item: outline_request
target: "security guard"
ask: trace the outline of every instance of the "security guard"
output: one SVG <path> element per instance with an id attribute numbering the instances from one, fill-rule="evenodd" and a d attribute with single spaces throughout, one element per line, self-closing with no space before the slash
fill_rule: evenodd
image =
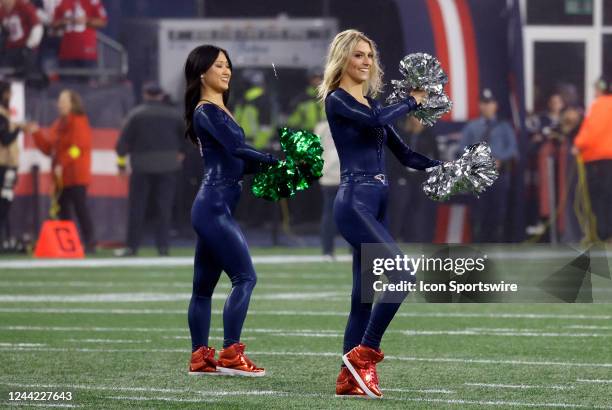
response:
<path id="1" fill-rule="evenodd" d="M 495 97 L 489 88 L 484 88 L 480 95 L 480 110 L 481 116 L 477 119 L 470 121 L 463 130 L 458 152 L 462 153 L 464 147 L 481 142 L 486 142 L 490 145 L 492 154 L 496 161 L 499 177 L 493 185 L 475 201 L 471 209 L 475 242 L 504 242 L 504 226 L 507 212 L 511 178 L 511 168 L 514 159 L 518 158 L 518 150 L 515 133 L 510 124 L 497 118 L 498 105 Z"/>
<path id="2" fill-rule="evenodd" d="M 293 109 L 287 121 L 287 126 L 296 129 L 303 129 L 312 132 L 319 123 L 325 120 L 325 111 L 323 106 L 317 97 L 317 88 L 322 79 L 322 74 L 320 68 L 313 68 L 308 71 L 308 85 L 304 92 L 293 99 L 290 104 Z"/>
<path id="3" fill-rule="evenodd" d="M 258 149 L 264 149 L 269 147 L 274 128 L 272 123 L 271 114 L 271 104 L 265 90 L 265 86 L 264 73 L 259 70 L 248 69 L 243 72 L 243 77 L 249 85 L 234 110 L 234 116 L 237 122 L 243 129 L 248 142 Z"/>
<path id="4" fill-rule="evenodd" d="M 129 113 L 121 132 L 116 148 L 120 175 L 126 175 L 126 155 L 130 157 L 131 172 L 129 186 L 129 205 L 127 243 L 127 248 L 117 251 L 115 256 L 132 256 L 137 254 L 144 226 L 145 218 L 150 195 L 154 196 L 153 203 L 156 213 L 156 245 L 160 256 L 169 255 L 169 235 L 175 190 L 177 172 L 180 168 L 185 149 L 183 120 L 178 111 L 163 102 L 164 96 L 163 90 L 156 84 L 150 83 L 144 87 L 144 103 L 136 107 Z"/>

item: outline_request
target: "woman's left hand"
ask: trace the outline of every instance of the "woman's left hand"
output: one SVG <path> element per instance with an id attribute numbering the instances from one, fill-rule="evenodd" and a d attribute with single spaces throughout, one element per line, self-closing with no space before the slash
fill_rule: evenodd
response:
<path id="1" fill-rule="evenodd" d="M 424 90 L 414 90 L 410 92 L 410 95 L 415 98 L 416 102 L 420 105 L 424 104 L 427 100 L 428 92 Z"/>

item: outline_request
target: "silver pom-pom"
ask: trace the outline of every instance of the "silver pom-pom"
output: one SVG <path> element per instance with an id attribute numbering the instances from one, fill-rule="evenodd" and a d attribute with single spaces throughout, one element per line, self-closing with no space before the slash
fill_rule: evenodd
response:
<path id="1" fill-rule="evenodd" d="M 483 142 L 466 147 L 462 156 L 458 160 L 447 162 L 434 168 L 431 172 L 426 182 L 423 183 L 423 191 L 430 199 L 438 201 L 447 201 L 452 195 L 466 193 L 472 193 L 477 196 L 491 186 L 498 177 L 498 173 L 495 160 L 491 155 L 491 150 L 488 144 Z"/>
<path id="2" fill-rule="evenodd" d="M 392 80 L 391 83 L 394 89 L 390 96 L 387 99 L 387 103 L 391 104 L 404 100 L 409 96 L 411 91 L 418 89 L 427 91 L 428 95 L 425 102 L 414 112 L 414 116 L 419 119 L 421 123 L 427 126 L 432 126 L 438 119 L 451 110 L 452 104 L 449 98 L 444 92 L 444 85 L 448 82 L 448 78 L 442 69 L 438 60 L 434 57 L 425 53 L 415 53 L 406 56 L 401 60 L 399 70 L 404 78 L 403 80 Z"/>

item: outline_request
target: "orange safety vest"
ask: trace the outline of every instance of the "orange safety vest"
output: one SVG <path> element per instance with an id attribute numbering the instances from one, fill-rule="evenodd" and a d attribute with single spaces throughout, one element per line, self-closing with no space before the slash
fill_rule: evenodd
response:
<path id="1" fill-rule="evenodd" d="M 582 124 L 579 132 L 574 142 L 580 153 L 584 162 L 590 162 L 598 160 L 612 159 L 612 95 L 605 95 L 597 98 L 592 105 Z"/>

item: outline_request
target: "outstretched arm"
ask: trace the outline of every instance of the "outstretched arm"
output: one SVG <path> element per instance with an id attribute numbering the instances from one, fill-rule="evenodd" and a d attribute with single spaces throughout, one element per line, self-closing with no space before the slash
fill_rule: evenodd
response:
<path id="1" fill-rule="evenodd" d="M 391 123 L 396 119 L 416 109 L 417 105 L 415 98 L 411 96 L 398 103 L 384 107 L 377 105 L 371 108 L 359 103 L 349 94 L 343 90 L 338 90 L 328 95 L 326 102 L 327 110 L 329 114 L 335 114 L 359 123 L 366 126 L 375 127 L 383 126 Z"/>
<path id="2" fill-rule="evenodd" d="M 225 148 L 233 155 L 246 161 L 269 164 L 275 164 L 278 160 L 270 154 L 259 151 L 248 145 L 242 142 L 242 136 L 238 130 L 230 125 L 231 120 L 228 115 L 219 108 L 210 104 L 206 104 L 196 115 L 195 120 L 199 126 L 205 129 Z"/>
<path id="3" fill-rule="evenodd" d="M 424 170 L 442 164 L 442 162 L 437 160 L 431 159 L 426 156 L 414 151 L 404 142 L 391 125 L 387 125 L 385 128 L 387 132 L 387 144 L 393 153 L 404 166 L 420 170 Z"/>

